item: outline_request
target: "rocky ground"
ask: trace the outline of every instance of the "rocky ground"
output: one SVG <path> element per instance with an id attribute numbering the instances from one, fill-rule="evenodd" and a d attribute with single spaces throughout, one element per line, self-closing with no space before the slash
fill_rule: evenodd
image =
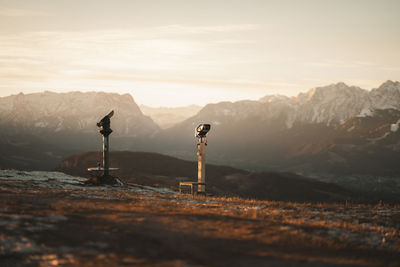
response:
<path id="1" fill-rule="evenodd" d="M 136 185 L 114 186 L 83 186 L 84 179 L 55 172 L 24 172 L 9 170 L 0 170 L 0 266 L 198 266 L 394 266 L 400 266 L 400 207 L 391 205 L 327 204 L 314 204 L 247 200 L 239 198 L 210 197 L 182 195 L 170 190 Z"/>

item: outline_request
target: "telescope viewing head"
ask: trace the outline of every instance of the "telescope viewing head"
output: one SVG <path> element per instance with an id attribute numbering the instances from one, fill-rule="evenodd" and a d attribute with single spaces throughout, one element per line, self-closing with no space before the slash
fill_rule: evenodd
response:
<path id="1" fill-rule="evenodd" d="M 104 116 L 96 125 L 100 128 L 100 133 L 105 136 L 107 136 L 112 133 L 112 129 L 110 127 L 110 118 L 114 115 L 114 111 L 111 111 L 108 115 Z"/>
<path id="2" fill-rule="evenodd" d="M 195 130 L 195 136 L 199 138 L 203 138 L 207 136 L 208 132 L 210 131 L 211 125 L 209 124 L 201 124 L 197 126 Z"/>

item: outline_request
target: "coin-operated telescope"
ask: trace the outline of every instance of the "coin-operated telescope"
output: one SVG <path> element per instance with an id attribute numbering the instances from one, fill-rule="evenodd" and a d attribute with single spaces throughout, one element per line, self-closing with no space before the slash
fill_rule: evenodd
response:
<path id="1" fill-rule="evenodd" d="M 104 117 L 96 124 L 100 129 L 100 133 L 104 136 L 108 136 L 112 133 L 112 129 L 110 127 L 110 118 L 114 115 L 114 111 L 112 110 L 109 114 Z"/>
<path id="2" fill-rule="evenodd" d="M 210 130 L 211 127 L 210 124 L 201 124 L 197 126 L 195 130 L 195 136 L 198 138 L 203 138 L 203 137 L 205 138 Z"/>
<path id="3" fill-rule="evenodd" d="M 104 176 L 108 176 L 109 174 L 109 136 L 112 132 L 112 130 L 110 127 L 110 118 L 114 115 L 114 111 L 111 111 L 111 112 L 100 120 L 101 121 L 97 123 L 97 125 L 100 129 L 100 133 L 102 134 L 103 138 L 103 162 Z"/>
<path id="4" fill-rule="evenodd" d="M 207 145 L 207 141 L 206 138 L 211 127 L 210 124 L 201 124 L 196 127 L 195 131 L 195 135 L 198 139 L 197 147 L 198 165 L 198 193 L 203 194 L 205 194 L 205 167 L 206 153 L 205 155 L 206 150 L 205 149 Z"/>

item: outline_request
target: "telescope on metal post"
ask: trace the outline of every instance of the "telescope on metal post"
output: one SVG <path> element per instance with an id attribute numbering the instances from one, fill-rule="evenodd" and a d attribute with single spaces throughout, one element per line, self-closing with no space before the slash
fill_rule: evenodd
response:
<path id="1" fill-rule="evenodd" d="M 209 131 L 211 127 L 210 124 L 201 124 L 196 127 L 195 131 L 195 135 L 198 139 L 197 147 L 198 165 L 198 193 L 203 194 L 205 194 L 205 163 L 206 157 L 205 152 L 206 152 L 205 148 L 207 144 L 207 142 L 206 138 Z"/>
<path id="2" fill-rule="evenodd" d="M 114 111 L 111 111 L 111 112 L 100 120 L 101 121 L 97 123 L 97 125 L 100 129 L 100 133 L 102 134 L 103 138 L 103 164 L 104 176 L 108 176 L 109 174 L 109 136 L 112 132 L 112 130 L 110 127 L 110 118 L 114 115 Z"/>

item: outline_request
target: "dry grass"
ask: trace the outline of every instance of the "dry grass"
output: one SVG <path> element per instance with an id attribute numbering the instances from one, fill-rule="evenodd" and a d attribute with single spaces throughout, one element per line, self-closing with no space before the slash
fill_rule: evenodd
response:
<path id="1" fill-rule="evenodd" d="M 0 222 L 2 230 L 0 237 L 0 266 L 7 266 L 37 264 L 41 266 L 71 265 L 76 266 L 181 266 L 185 265 L 206 266 L 334 266 L 338 265 L 365 266 L 400 266 L 400 207 L 391 205 L 331 204 L 290 203 L 225 197 L 213 197 L 145 192 L 139 189 L 107 187 L 46 188 L 24 182 L 0 179 Z"/>

